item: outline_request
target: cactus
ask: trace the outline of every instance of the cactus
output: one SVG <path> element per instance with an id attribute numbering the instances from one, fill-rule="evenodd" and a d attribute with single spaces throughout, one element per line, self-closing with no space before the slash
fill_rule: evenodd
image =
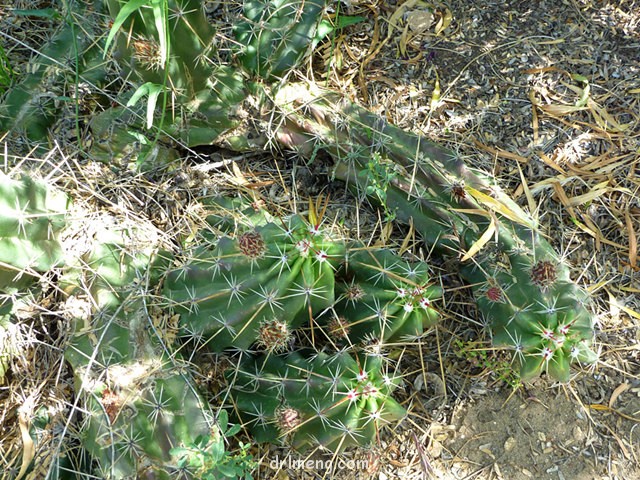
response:
<path id="1" fill-rule="evenodd" d="M 325 235 L 318 223 L 306 221 L 296 214 L 280 224 L 270 223 L 249 229 L 233 238 L 222 236 L 213 250 L 205 246 L 197 248 L 189 258 L 188 263 L 170 272 L 165 281 L 164 292 L 175 311 L 181 314 L 180 325 L 185 336 L 203 338 L 211 350 L 220 351 L 233 346 L 244 351 L 256 342 L 266 350 L 279 351 L 294 329 L 311 320 L 310 316 L 331 306 L 334 300 L 334 270 L 344 254 L 344 244 Z"/>
<path id="2" fill-rule="evenodd" d="M 296 449 L 302 451 L 319 445 L 331 450 L 338 451 L 352 445 L 367 445 L 377 438 L 379 427 L 402 419 L 407 412 L 389 395 L 397 387 L 399 380 L 386 370 L 382 357 L 361 355 L 354 357 L 344 351 L 330 355 L 321 351 L 310 358 L 296 351 L 285 356 L 266 355 L 247 359 L 236 369 L 231 370 L 226 374 L 232 385 L 230 390 L 236 413 L 258 442 L 283 440 Z"/>
<path id="3" fill-rule="evenodd" d="M 229 143 L 233 144 L 233 135 L 228 135 L 241 124 L 237 110 L 246 97 L 244 80 L 241 71 L 211 60 L 217 57 L 215 31 L 206 19 L 200 0 L 183 0 L 179 2 L 171 0 L 167 5 L 169 10 L 176 13 L 169 16 L 163 28 L 159 32 L 156 17 L 156 9 L 140 8 L 131 14 L 124 23 L 116 39 L 112 56 L 118 60 L 122 75 L 138 82 L 140 87 L 153 85 L 160 92 L 153 104 L 149 94 L 147 117 L 147 127 L 156 111 L 161 111 L 160 121 L 156 123 L 159 130 L 159 139 L 163 141 L 165 146 L 176 142 L 189 147 L 209 144 L 223 136 L 227 136 Z M 105 118 L 93 121 L 105 126 L 116 120 L 122 128 L 108 129 L 98 127 L 102 149 L 95 153 L 98 159 L 108 160 L 102 151 L 109 146 L 111 136 L 117 137 L 120 131 L 127 129 L 130 135 L 143 137 L 143 115 L 139 109 L 130 110 L 131 98 L 127 107 L 113 108 L 103 114 Z M 116 19 L 123 6 L 118 0 L 107 0 L 108 11 Z M 166 40 L 168 59 L 160 58 L 160 44 Z M 143 149 L 138 154 L 144 158 L 147 153 Z M 148 143 L 156 143 L 152 138 Z"/>
<path id="4" fill-rule="evenodd" d="M 176 353 L 169 355 L 166 346 L 153 331 L 146 301 L 147 286 L 158 282 L 159 274 L 167 268 L 168 256 L 154 256 L 150 246 L 133 253 L 125 251 L 124 231 L 104 235 L 78 265 L 70 265 L 63 275 L 61 286 L 68 294 L 80 298 L 87 294 L 92 313 L 87 317 L 74 318 L 72 340 L 64 355 L 73 367 L 76 380 L 76 393 L 82 401 L 85 419 L 81 434 L 82 446 L 93 458 L 97 465 L 95 473 L 102 478 L 174 478 L 179 474 L 186 474 L 178 465 L 178 458 L 170 452 L 175 447 L 193 444 L 197 437 L 215 434 L 216 429 L 207 406 L 195 389 L 187 369 Z"/>
<path id="5" fill-rule="evenodd" d="M 345 101 L 342 97 L 311 86 L 289 85 L 280 89 L 274 101 L 284 112 L 279 141 L 303 154 L 310 154 L 317 149 L 325 149 L 336 158 L 335 176 L 346 181 L 361 197 L 367 196 L 402 221 L 411 222 L 427 243 L 443 254 L 460 258 L 460 276 L 469 283 L 477 299 L 478 308 L 490 327 L 495 345 L 504 345 L 514 350 L 514 361 L 519 368 L 523 379 L 529 379 L 544 371 L 560 381 L 569 381 L 571 361 L 591 363 L 597 358 L 590 348 L 593 336 L 594 317 L 588 308 L 588 295 L 570 279 L 569 268 L 544 237 L 533 219 L 484 174 L 467 168 L 457 155 L 419 136 L 403 131 L 361 108 Z"/>
<path id="6" fill-rule="evenodd" d="M 0 384 L 4 384 L 4 378 L 12 358 L 19 354 L 19 328 L 11 322 L 11 313 L 15 306 L 16 297 L 34 282 L 39 275 L 59 265 L 63 259 L 63 252 L 57 237 L 64 225 L 69 201 L 63 193 L 52 188 L 43 181 L 38 181 L 24 174 L 18 179 L 12 179 L 0 171 Z"/>
<path id="7" fill-rule="evenodd" d="M 98 17 L 100 0 L 92 1 L 70 1 L 60 17 L 61 25 L 50 41 L 39 50 L 30 63 L 28 73 L 17 78 L 0 103 L 0 132 L 10 132 L 9 139 L 16 138 L 25 139 L 43 146 L 42 151 L 49 147 L 48 140 L 49 132 L 54 126 L 64 108 L 69 112 L 82 109 L 82 92 L 78 80 L 87 88 L 94 90 L 105 77 L 106 73 L 99 46 L 94 39 L 100 36 Z M 81 29 L 76 23 L 76 17 L 84 20 Z M 64 128 L 76 128 L 77 125 L 72 122 Z M 67 85 L 75 85 L 75 90 L 66 90 Z"/>
<path id="8" fill-rule="evenodd" d="M 0 291 L 16 291 L 27 286 L 34 281 L 38 273 L 46 272 L 62 262 L 63 254 L 57 235 L 65 224 L 65 216 L 68 206 L 68 198 L 63 193 L 52 188 L 45 183 L 24 175 L 18 179 L 12 179 L 0 171 Z"/>
<path id="9" fill-rule="evenodd" d="M 442 293 L 440 288 L 430 284 L 427 265 L 423 262 L 409 263 L 387 249 L 356 248 L 350 245 L 348 259 L 344 271 L 340 274 L 342 281 L 338 283 L 338 299 L 333 309 L 334 318 L 328 325 L 330 336 L 337 340 L 348 338 L 351 343 L 374 339 L 387 344 L 419 337 L 427 327 L 434 325 L 439 315 L 431 303 Z"/>
<path id="10" fill-rule="evenodd" d="M 320 39 L 318 29 L 326 2 L 322 0 L 247 0 L 243 2 L 244 19 L 233 27 L 237 43 L 240 63 L 246 71 L 268 81 L 280 78 L 300 63 L 306 53 L 310 51 Z"/>

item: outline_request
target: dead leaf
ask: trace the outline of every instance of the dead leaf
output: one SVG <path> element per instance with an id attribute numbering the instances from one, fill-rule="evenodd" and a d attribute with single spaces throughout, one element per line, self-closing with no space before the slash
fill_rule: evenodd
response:
<path id="1" fill-rule="evenodd" d="M 612 409 L 618 397 L 623 393 L 630 388 L 630 384 L 626 382 L 621 384 L 612 392 L 609 403 L 609 408 L 611 408 Z"/>
<path id="2" fill-rule="evenodd" d="M 452 13 L 447 7 L 444 13 L 438 21 L 436 25 L 435 30 L 436 35 L 439 35 L 445 30 L 449 27 L 453 19 Z"/>
<path id="3" fill-rule="evenodd" d="M 482 235 L 469 249 L 463 256 L 460 261 L 464 262 L 468 260 L 478 253 L 491 239 L 493 237 L 496 230 L 496 222 L 495 218 L 492 218 L 490 224 L 487 229 Z"/>
<path id="4" fill-rule="evenodd" d="M 15 480 L 20 480 L 25 474 L 35 455 L 35 445 L 29 433 L 30 422 L 28 417 L 24 412 L 20 412 L 18 416 L 19 422 L 19 426 L 21 433 L 23 446 L 21 470 Z"/>
<path id="5" fill-rule="evenodd" d="M 625 217 L 629 242 L 629 258 L 630 266 L 635 269 L 637 266 L 637 241 L 632 222 L 631 217 L 628 211 L 625 212 Z"/>
<path id="6" fill-rule="evenodd" d="M 492 210 L 497 212 L 515 223 L 534 229 L 535 227 L 527 215 L 518 208 L 518 210 L 513 209 L 499 200 L 477 190 L 469 186 L 466 186 L 467 193 L 471 195 L 477 202 Z"/>
<path id="7" fill-rule="evenodd" d="M 586 110 L 588 107 L 582 107 L 571 105 L 558 105 L 552 104 L 550 105 L 540 105 L 537 107 L 545 112 L 552 115 L 561 116 L 573 113 L 579 111 Z"/>
<path id="8" fill-rule="evenodd" d="M 430 27 L 433 21 L 433 13 L 429 10 L 419 10 L 414 10 L 408 13 L 407 22 L 409 29 L 417 35 L 421 34 L 427 31 Z"/>

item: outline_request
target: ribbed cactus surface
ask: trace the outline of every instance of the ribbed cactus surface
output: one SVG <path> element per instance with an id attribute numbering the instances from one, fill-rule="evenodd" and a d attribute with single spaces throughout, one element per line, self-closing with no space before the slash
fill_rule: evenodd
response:
<path id="1" fill-rule="evenodd" d="M 400 381 L 379 356 L 358 355 L 353 356 L 345 351 L 333 354 L 319 353 L 308 356 L 295 352 L 285 356 L 268 355 L 248 359 L 226 375 L 232 383 L 231 392 L 237 413 L 242 421 L 250 430 L 257 441 L 275 441 L 282 439 L 295 448 L 302 451 L 320 445 L 335 451 L 353 445 L 366 445 L 375 440 L 380 427 L 399 421 L 407 413 L 390 395 Z"/>
<path id="2" fill-rule="evenodd" d="M 340 96 L 311 86 L 291 85 L 281 89 L 275 101 L 285 112 L 281 130 L 288 133 L 279 137 L 286 145 L 305 153 L 318 148 L 327 150 L 336 159 L 335 176 L 348 182 L 361 198 L 367 197 L 400 220 L 412 223 L 416 230 L 429 245 L 442 254 L 460 259 L 460 275 L 471 287 L 477 299 L 480 313 L 490 328 L 495 345 L 506 345 L 514 350 L 514 362 L 519 366 L 522 377 L 528 379 L 544 371 L 561 381 L 569 380 L 571 361 L 593 362 L 596 355 L 589 349 L 593 336 L 594 316 L 588 308 L 588 294 L 570 279 L 569 266 L 563 261 L 540 231 L 535 221 L 484 174 L 467 168 L 459 156 L 417 135 L 401 130 L 375 115 L 345 100 Z"/>
<path id="3" fill-rule="evenodd" d="M 75 265 L 69 267 L 62 277 L 62 285 L 67 293 L 89 302 L 90 308 L 86 316 L 75 318 L 72 323 L 73 335 L 65 356 L 73 368 L 76 381 L 76 394 L 80 397 L 85 420 L 81 433 L 82 446 L 93 458 L 96 476 L 107 479 L 136 478 L 171 479 L 182 473 L 177 460 L 170 452 L 172 448 L 192 444 L 198 436 L 211 435 L 214 427 L 208 407 L 195 388 L 190 373 L 177 354 L 171 354 L 154 331 L 149 312 L 147 286 L 157 283 L 159 274 L 167 268 L 164 258 L 156 261 L 151 246 L 133 253 L 117 237 L 125 238 L 124 232 L 111 232 L 111 238 L 105 237 Z"/>
<path id="4" fill-rule="evenodd" d="M 203 338 L 211 349 L 218 352 L 230 347 L 247 350 L 255 341 L 268 350 L 280 350 L 291 336 L 292 330 L 311 321 L 312 312 L 320 312 L 334 304 L 334 270 L 345 254 L 343 241 L 332 239 L 317 225 L 295 215 L 279 223 L 270 223 L 240 232 L 234 237 L 221 237 L 214 248 L 203 246 L 190 253 L 188 261 L 182 266 L 170 272 L 165 281 L 164 292 L 175 311 L 181 315 L 180 324 L 185 335 Z"/>
<path id="5" fill-rule="evenodd" d="M 25 175 L 17 179 L 11 178 L 0 171 L 0 290 L 10 289 L 15 290 L 30 284 L 38 272 L 45 272 L 62 261 L 63 253 L 57 237 L 64 225 L 69 201 L 66 195 L 44 182 Z"/>
<path id="6" fill-rule="evenodd" d="M 318 28 L 326 2 L 325 0 L 245 0 L 243 4 L 244 18 L 233 27 L 239 51 L 239 60 L 244 69 L 254 75 L 267 80 L 273 80 L 281 77 L 299 64 L 304 55 L 310 53 L 311 49 L 318 40 Z"/>
<path id="7" fill-rule="evenodd" d="M 328 323 L 329 335 L 335 339 L 348 338 L 351 343 L 359 343 L 367 339 L 375 339 L 386 344 L 400 342 L 417 338 L 429 327 L 434 325 L 439 317 L 433 303 L 442 295 L 441 287 L 432 284 L 430 279 L 427 264 L 423 262 L 409 263 L 390 250 L 377 248 L 355 248 L 351 246 L 337 289 L 337 301 L 333 308 L 334 319 Z"/>

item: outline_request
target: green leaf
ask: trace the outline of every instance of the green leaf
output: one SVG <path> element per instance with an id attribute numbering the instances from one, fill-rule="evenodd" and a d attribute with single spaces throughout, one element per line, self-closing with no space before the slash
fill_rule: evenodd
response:
<path id="1" fill-rule="evenodd" d="M 239 424 L 235 424 L 232 426 L 224 433 L 225 437 L 232 437 L 236 435 L 240 430 L 241 428 L 241 424 L 237 423 Z"/>
<path id="2" fill-rule="evenodd" d="M 60 14 L 56 10 L 52 8 L 46 8 L 42 9 L 32 9 L 34 10 L 26 9 L 16 9 L 11 11 L 11 13 L 17 16 L 31 17 L 35 17 L 51 19 L 55 19 L 60 18 Z"/>
<path id="3" fill-rule="evenodd" d="M 217 466 L 218 471 L 223 475 L 226 477 L 231 478 L 237 478 L 238 474 L 237 467 L 235 467 L 231 465 L 226 465 L 222 464 Z"/>
<path id="4" fill-rule="evenodd" d="M 149 130 L 153 124 L 153 117 L 159 94 L 164 90 L 164 86 L 150 82 L 147 82 L 139 87 L 134 93 L 131 98 L 127 103 L 127 107 L 134 106 L 143 96 L 148 95 L 147 109 L 147 113 L 146 117 L 147 121 L 146 126 Z"/>
<path id="5" fill-rule="evenodd" d="M 218 415 L 217 423 L 222 432 L 225 432 L 227 428 L 228 424 L 228 413 L 225 409 L 221 409 Z"/>
<path id="6" fill-rule="evenodd" d="M 352 16 L 340 15 L 336 20 L 336 24 L 335 29 L 338 30 L 353 25 L 360 23 L 366 20 L 366 18 L 361 16 Z"/>
<path id="7" fill-rule="evenodd" d="M 160 57 L 162 60 L 161 66 L 163 69 L 168 59 L 167 30 L 166 32 L 167 19 L 165 14 L 166 10 L 166 0 L 152 0 L 152 6 L 156 28 L 159 36 L 160 52 Z"/>
<path id="8" fill-rule="evenodd" d="M 110 45 L 119 29 L 120 29 L 129 16 L 142 7 L 146 5 L 148 0 L 131 0 L 126 4 L 125 4 L 119 12 L 115 19 L 105 43 L 104 53 L 103 57 L 105 57 Z"/>

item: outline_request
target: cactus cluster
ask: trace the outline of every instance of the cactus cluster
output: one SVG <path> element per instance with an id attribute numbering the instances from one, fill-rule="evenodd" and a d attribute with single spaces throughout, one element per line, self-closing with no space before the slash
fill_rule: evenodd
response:
<path id="1" fill-rule="evenodd" d="M 175 146 L 220 145 L 238 150 L 283 147 L 311 157 L 324 150 L 335 159 L 334 176 L 348 183 L 362 200 L 366 197 L 382 206 L 388 215 L 411 224 L 433 251 L 460 259 L 459 275 L 472 289 L 495 344 L 509 347 L 524 380 L 543 372 L 567 382 L 572 362 L 592 362 L 593 316 L 588 307 L 588 295 L 570 279 L 570 269 L 540 231 L 534 220 L 483 174 L 466 167 L 459 156 L 419 136 L 403 131 L 337 95 L 307 84 L 282 83 L 323 35 L 320 26 L 326 0 L 244 0 L 239 21 L 233 26 L 234 46 L 218 50 L 219 40 L 199 0 L 152 2 L 149 9 L 140 2 L 71 2 L 76 12 L 100 13 L 103 3 L 121 28 L 114 38 L 112 58 L 118 62 L 123 76 L 138 84 L 138 92 L 121 94 L 85 123 L 94 137 L 85 154 L 106 162 L 163 164 L 176 157 Z M 180 314 L 181 337 L 216 352 L 239 350 L 242 361 L 227 373 L 236 416 L 261 440 L 286 439 L 302 450 L 317 443 L 333 450 L 374 440 L 380 425 L 403 417 L 404 410 L 390 395 L 398 382 L 383 358 L 362 347 L 373 341 L 388 345 L 419 337 L 439 316 L 432 303 L 443 293 L 422 262 L 410 263 L 391 251 L 348 242 L 327 233 L 315 208 L 308 216 L 272 217 L 262 214 L 247 214 L 244 224 L 213 215 L 209 220 L 227 234 L 186 249 L 185 260 L 166 275 L 162 292 L 171 310 Z M 210 435 L 210 415 L 181 361 L 152 331 L 142 287 L 160 281 L 152 252 L 127 253 L 122 238 L 102 238 L 88 255 L 66 266 L 59 284 L 68 296 L 88 295 L 92 315 L 72 319 L 73 340 L 66 356 L 76 375 L 77 393 L 85 412 L 82 442 L 106 478 L 143 477 L 167 478 L 180 472 L 172 447 L 197 444 L 197 436 Z M 66 92 L 71 73 L 93 88 L 108 74 L 100 50 L 104 44 L 79 34 L 70 15 L 28 73 L 7 92 L 0 105 L 0 130 L 39 142 L 47 139 L 63 104 L 82 114 L 81 84 Z M 43 184 L 30 179 L 10 180 L 0 177 L 0 250 L 1 330 L 12 305 L 9 296 L 61 261 L 62 253 L 54 236 L 62 227 L 67 198 L 54 198 Z M 144 119 L 159 118 L 154 134 L 144 132 Z M 147 111 L 135 102 L 147 92 Z M 7 358 L 0 349 L 0 378 Z"/>
<path id="2" fill-rule="evenodd" d="M 164 285 L 164 293 L 173 312 L 179 313 L 182 336 L 188 341 L 197 340 L 197 346 L 218 352 L 230 349 L 243 352 L 244 361 L 228 372 L 231 396 L 239 420 L 248 427 L 258 441 L 285 439 L 297 448 L 319 445 L 331 449 L 372 442 L 376 437 L 377 427 L 401 417 L 403 412 L 390 395 L 397 382 L 384 375 L 381 353 L 367 346 L 413 341 L 437 320 L 437 313 L 432 304 L 442 292 L 429 282 L 427 265 L 423 262 L 410 263 L 388 249 L 368 247 L 356 242 L 348 242 L 331 234 L 321 220 L 316 203 L 310 203 L 309 218 L 294 215 L 280 219 L 242 207 L 242 203 L 221 199 L 218 203 L 225 213 L 233 206 L 242 213 L 235 222 L 218 213 L 212 213 L 207 220 L 222 230 L 236 230 L 236 236 L 222 236 L 212 249 L 208 241 L 187 253 L 187 262 L 168 273 Z M 255 422 L 256 412 L 263 412 Z"/>
<path id="3" fill-rule="evenodd" d="M 332 305 L 334 298 L 334 270 L 344 254 L 344 244 L 325 235 L 318 225 L 308 222 L 300 216 L 293 216 L 281 223 L 268 223 L 262 226 L 251 227 L 234 238 L 221 237 L 213 250 L 206 245 L 190 253 L 188 263 L 169 273 L 165 282 L 164 293 L 170 300 L 175 311 L 181 314 L 181 325 L 187 335 L 205 338 L 210 350 L 221 351 L 232 346 L 245 351 L 259 339 L 266 350 L 279 350 L 291 331 L 310 321 L 309 312 L 320 312 Z"/>
<path id="4" fill-rule="evenodd" d="M 212 414 L 199 393 L 179 354 L 169 352 L 157 333 L 153 334 L 146 289 L 157 282 L 159 273 L 166 269 L 166 258 L 155 255 L 150 246 L 134 254 L 127 246 L 124 230 L 104 234 L 89 252 L 64 271 L 60 284 L 70 297 L 86 301 L 89 311 L 71 319 L 72 337 L 64 356 L 73 368 L 76 384 L 76 390 L 85 418 L 81 436 L 82 446 L 91 456 L 96 466 L 95 473 L 102 478 L 173 478 L 181 473 L 176 457 L 171 454 L 172 448 L 193 443 L 198 436 L 210 436 L 215 430 Z"/>
<path id="5" fill-rule="evenodd" d="M 405 132 L 335 94 L 310 86 L 292 85 L 281 89 L 275 102 L 287 111 L 282 129 L 290 131 L 284 138 L 297 140 L 290 147 L 300 149 L 324 149 L 336 159 L 334 175 L 347 182 L 359 196 L 380 204 L 397 219 L 411 223 L 426 243 L 444 255 L 460 259 L 459 274 L 471 287 L 476 297 L 478 309 L 491 331 L 494 345 L 510 347 L 514 352 L 514 362 L 524 379 L 530 379 L 545 371 L 559 381 L 569 381 L 571 362 L 591 363 L 597 359 L 590 347 L 593 337 L 594 316 L 588 308 L 588 294 L 570 279 L 569 266 L 558 256 L 533 219 L 484 174 L 467 168 L 457 155 L 417 135 Z M 378 157 L 377 168 L 372 170 L 370 160 Z"/>

